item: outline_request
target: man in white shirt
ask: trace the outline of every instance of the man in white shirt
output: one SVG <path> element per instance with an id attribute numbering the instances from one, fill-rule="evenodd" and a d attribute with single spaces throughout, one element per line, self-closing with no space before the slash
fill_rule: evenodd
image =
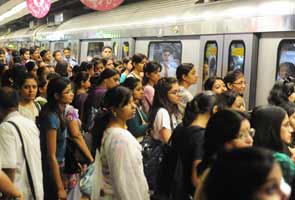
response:
<path id="1" fill-rule="evenodd" d="M 41 155 L 39 135 L 39 131 L 34 122 L 24 117 L 17 111 L 19 100 L 18 93 L 13 89 L 8 87 L 0 88 L 0 111 L 1 115 L 0 120 L 1 121 L 0 128 L 0 153 L 2 168 L 4 171 L 14 183 L 17 188 L 22 192 L 24 199 L 29 200 L 33 199 L 33 191 L 35 192 L 36 200 L 43 200 L 43 179 L 41 159 Z M 29 178 L 23 150 L 23 146 L 18 131 L 14 125 L 9 122 L 13 122 L 19 129 L 23 141 L 25 153 L 28 163 L 28 167 L 31 174 L 33 190 L 32 189 L 29 182 Z"/>
<path id="2" fill-rule="evenodd" d="M 160 64 L 162 65 L 161 76 L 162 77 L 175 77 L 176 75 L 176 70 L 178 66 L 178 65 L 175 61 L 172 54 L 171 55 L 170 50 L 166 49 L 164 49 L 162 53 L 162 62 Z"/>
<path id="3" fill-rule="evenodd" d="M 72 68 L 76 65 L 78 65 L 78 63 L 76 59 L 72 56 L 71 55 L 71 49 L 68 47 L 67 47 L 63 49 L 64 59 L 64 60 L 70 64 Z"/>

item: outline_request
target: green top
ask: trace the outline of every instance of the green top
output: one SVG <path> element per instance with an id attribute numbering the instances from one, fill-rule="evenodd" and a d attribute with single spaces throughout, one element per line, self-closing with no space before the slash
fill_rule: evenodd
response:
<path id="1" fill-rule="evenodd" d="M 283 174 L 284 180 L 289 184 L 293 183 L 292 182 L 293 177 L 295 173 L 295 166 L 294 162 L 290 159 L 290 157 L 283 153 L 275 152 L 273 155 L 274 157 L 281 167 Z"/>
<path id="2" fill-rule="evenodd" d="M 146 135 L 146 132 L 148 128 L 148 120 L 146 115 L 140 107 L 136 107 L 136 112 L 135 117 L 127 121 L 128 130 L 132 133 L 133 136 L 137 138 L 142 136 Z"/>

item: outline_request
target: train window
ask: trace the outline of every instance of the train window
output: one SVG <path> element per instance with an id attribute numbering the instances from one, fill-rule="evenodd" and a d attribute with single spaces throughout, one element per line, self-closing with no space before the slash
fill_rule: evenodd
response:
<path id="1" fill-rule="evenodd" d="M 282 40 L 279 45 L 278 52 L 277 71 L 276 75 L 276 79 L 279 80 L 287 78 L 289 76 L 295 77 L 295 40 Z"/>
<path id="2" fill-rule="evenodd" d="M 89 57 L 100 56 L 103 48 L 104 46 L 104 42 L 89 42 L 88 45 L 88 49 L 87 56 Z"/>
<path id="3" fill-rule="evenodd" d="M 218 45 L 216 41 L 207 41 L 205 47 L 204 59 L 203 70 L 203 84 L 209 77 L 216 76 L 217 70 Z"/>
<path id="4" fill-rule="evenodd" d="M 54 51 L 59 50 L 63 50 L 64 46 L 64 43 L 62 42 L 57 42 L 59 43 L 54 43 Z"/>
<path id="5" fill-rule="evenodd" d="M 230 45 L 229 54 L 228 67 L 228 71 L 232 71 L 236 69 L 239 69 L 243 71 L 244 73 L 245 55 L 245 45 L 243 41 L 237 40 L 236 41 L 232 41 Z"/>
<path id="6" fill-rule="evenodd" d="M 117 58 L 118 54 L 118 50 L 119 46 L 117 42 L 115 40 L 113 43 L 113 53 Z"/>
<path id="7" fill-rule="evenodd" d="M 122 53 L 122 57 L 125 58 L 123 57 L 128 57 L 129 55 L 129 42 L 123 42 Z"/>
<path id="8" fill-rule="evenodd" d="M 165 42 L 150 42 L 149 45 L 149 49 L 148 54 L 149 60 L 153 60 L 159 62 L 162 66 L 161 76 L 164 77 L 170 76 L 175 77 L 176 75 L 176 70 L 180 63 L 181 63 L 182 51 L 182 43 L 179 41 L 173 41 Z"/>

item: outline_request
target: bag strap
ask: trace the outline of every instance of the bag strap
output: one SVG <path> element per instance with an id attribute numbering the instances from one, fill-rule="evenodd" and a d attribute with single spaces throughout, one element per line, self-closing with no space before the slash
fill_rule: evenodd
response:
<path id="1" fill-rule="evenodd" d="M 24 156 L 26 167 L 28 178 L 29 184 L 32 192 L 33 198 L 34 199 L 36 199 L 36 195 L 33 183 L 32 175 L 30 170 L 27 157 L 26 158 L 24 143 L 23 138 L 20 131 L 18 127 L 15 123 L 11 121 L 6 121 L 9 123 L 13 125 L 17 131 L 22 145 L 22 151 Z"/>

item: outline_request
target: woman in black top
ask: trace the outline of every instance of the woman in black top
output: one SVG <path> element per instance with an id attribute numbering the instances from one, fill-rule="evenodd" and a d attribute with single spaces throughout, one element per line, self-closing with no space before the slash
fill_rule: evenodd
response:
<path id="1" fill-rule="evenodd" d="M 212 114 L 216 112 L 218 108 L 218 98 L 214 93 L 210 91 L 206 91 L 197 95 L 192 101 L 187 104 L 183 120 L 183 124 L 179 125 L 174 131 L 172 137 L 172 146 L 176 151 L 180 157 L 182 162 L 183 172 L 183 187 L 184 185 L 182 200 L 190 199 L 189 196 L 194 194 L 195 187 L 197 186 L 197 171 L 196 169 L 199 163 L 201 162 L 203 154 L 203 148 L 204 134 L 207 123 Z"/>

